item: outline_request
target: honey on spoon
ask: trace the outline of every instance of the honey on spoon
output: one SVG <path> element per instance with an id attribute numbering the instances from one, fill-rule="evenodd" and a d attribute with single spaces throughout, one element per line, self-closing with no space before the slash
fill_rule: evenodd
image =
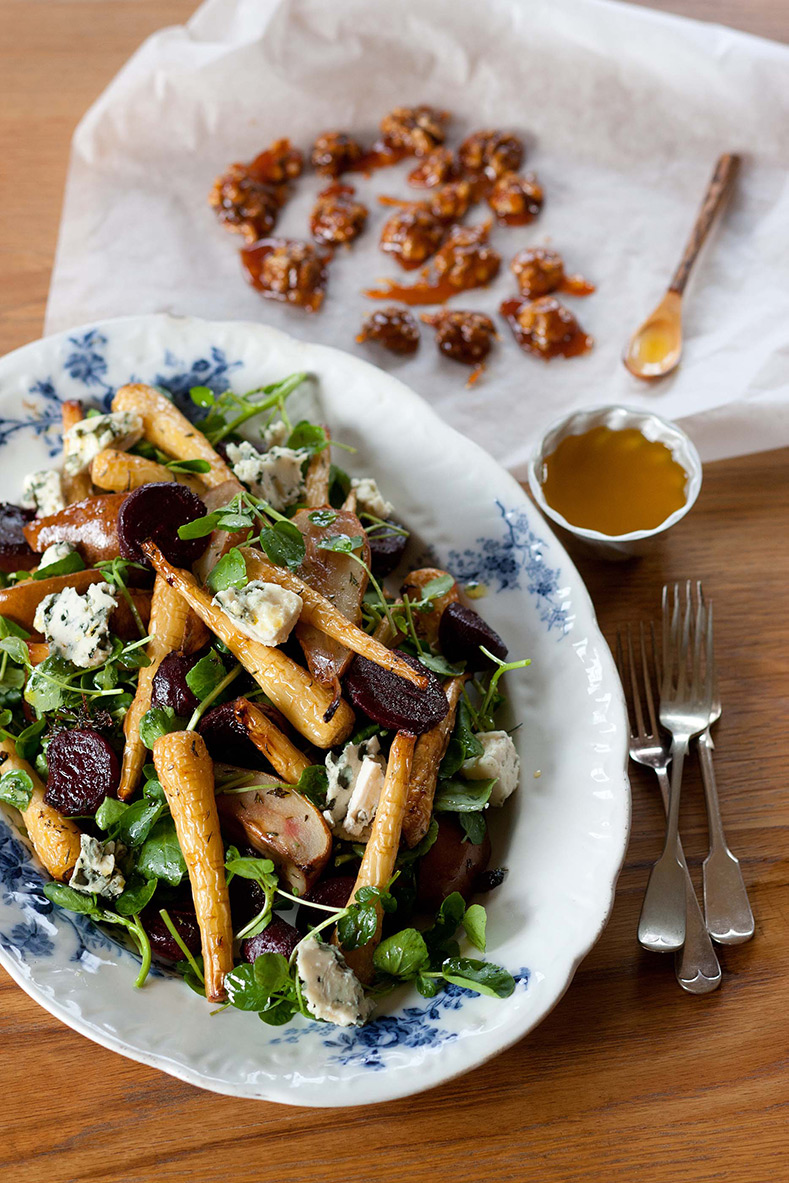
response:
<path id="1" fill-rule="evenodd" d="M 662 300 L 631 337 L 623 358 L 624 364 L 633 375 L 643 380 L 655 380 L 672 372 L 679 365 L 682 349 L 682 297 L 692 268 L 716 215 L 729 191 L 738 169 L 740 159 L 738 155 L 726 154 L 719 158 L 681 261 Z"/>

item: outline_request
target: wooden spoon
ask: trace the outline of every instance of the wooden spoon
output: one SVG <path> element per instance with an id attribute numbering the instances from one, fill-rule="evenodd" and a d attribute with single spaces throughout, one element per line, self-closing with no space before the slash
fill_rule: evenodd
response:
<path id="1" fill-rule="evenodd" d="M 740 156 L 725 153 L 719 158 L 681 260 L 663 299 L 632 336 L 623 357 L 624 364 L 633 375 L 643 380 L 655 380 L 672 372 L 679 365 L 682 349 L 682 296 L 692 268 L 718 211 L 729 191 L 739 166 Z"/>

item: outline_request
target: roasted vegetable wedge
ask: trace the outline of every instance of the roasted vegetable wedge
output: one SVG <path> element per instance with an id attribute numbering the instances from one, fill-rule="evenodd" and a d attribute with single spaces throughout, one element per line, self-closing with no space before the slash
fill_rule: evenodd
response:
<path id="1" fill-rule="evenodd" d="M 223 1001 L 226 996 L 224 977 L 233 968 L 233 929 L 225 871 L 225 857 L 216 805 L 213 765 L 202 737 L 194 732 L 182 731 L 164 735 L 156 741 L 153 754 L 156 770 L 170 807 L 179 843 L 187 868 L 202 942 L 206 997 L 213 1002 Z"/>

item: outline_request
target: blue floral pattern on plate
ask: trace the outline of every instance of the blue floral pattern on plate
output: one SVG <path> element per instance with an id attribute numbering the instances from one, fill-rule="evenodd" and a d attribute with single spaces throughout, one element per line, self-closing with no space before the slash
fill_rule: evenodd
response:
<path id="1" fill-rule="evenodd" d="M 322 1035 L 323 1047 L 331 1051 L 327 1062 L 347 1066 L 357 1066 L 377 1071 L 386 1068 L 387 1053 L 396 1049 L 413 1048 L 438 1048 L 457 1039 L 459 1033 L 439 1025 L 442 1015 L 461 1009 L 464 999 L 476 996 L 473 991 L 450 983 L 442 992 L 422 1006 L 410 1006 L 393 1015 L 381 1015 L 362 1027 L 336 1028 L 321 1024 L 316 1028 Z M 271 1040 L 272 1045 L 297 1043 L 305 1036 L 315 1031 L 316 1027 L 295 1027 L 286 1029 L 282 1036 Z M 528 985 L 529 973 L 526 968 L 522 968 L 513 974 L 516 984 L 516 991 L 524 991 Z M 322 1034 L 327 1031 L 331 1031 L 331 1036 Z"/>

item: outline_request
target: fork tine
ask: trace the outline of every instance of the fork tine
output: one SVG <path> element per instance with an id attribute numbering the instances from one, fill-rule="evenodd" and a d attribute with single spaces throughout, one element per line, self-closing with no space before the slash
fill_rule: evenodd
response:
<path id="1" fill-rule="evenodd" d="M 652 690 L 652 678 L 648 663 L 644 625 L 641 621 L 640 626 L 640 642 L 642 671 L 652 736 L 658 736 L 658 729 Z M 654 653 L 654 626 L 651 622 L 653 646 Z"/>
<path id="2" fill-rule="evenodd" d="M 692 598 L 691 581 L 687 580 L 685 587 L 685 597 L 684 610 L 682 614 L 682 623 L 681 638 L 678 653 L 678 680 L 677 684 L 678 694 L 683 697 L 687 697 L 690 692 L 692 679 L 693 652 L 691 648 L 692 632 Z"/>
<path id="3" fill-rule="evenodd" d="M 706 659 L 705 697 L 708 702 L 712 705 L 717 697 L 717 672 L 714 653 L 713 626 L 713 604 L 709 600 L 706 607 L 707 615 L 707 623 L 705 643 Z"/>
<path id="4" fill-rule="evenodd" d="M 633 706 L 636 719 L 638 739 L 643 740 L 646 736 L 641 700 L 638 684 L 637 668 L 634 656 L 631 626 L 627 626 L 627 646 L 633 701 Z"/>
<path id="5" fill-rule="evenodd" d="M 696 702 L 702 694 L 703 684 L 702 678 L 703 650 L 706 645 L 706 607 L 704 601 L 701 581 L 696 583 L 696 595 L 697 601 L 693 641 L 692 674 L 691 693 Z"/>
<path id="6" fill-rule="evenodd" d="M 669 689 L 669 682 L 671 670 L 671 615 L 669 605 L 669 586 L 664 584 L 662 592 L 662 643 L 663 665 L 661 688 L 662 695 L 667 697 Z"/>

